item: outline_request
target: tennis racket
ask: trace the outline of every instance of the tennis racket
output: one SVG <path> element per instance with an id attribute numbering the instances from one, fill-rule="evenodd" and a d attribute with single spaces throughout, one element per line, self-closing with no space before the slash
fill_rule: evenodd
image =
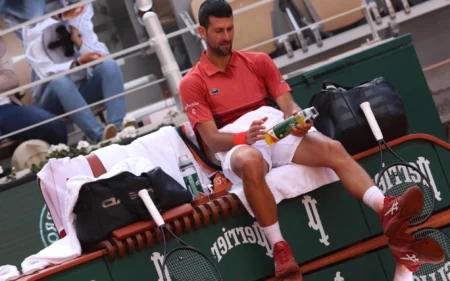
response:
<path id="1" fill-rule="evenodd" d="M 375 184 L 381 189 L 386 189 L 385 195 L 388 196 L 400 197 L 409 188 L 417 185 L 422 190 L 424 197 L 424 205 L 420 214 L 409 221 L 410 226 L 418 225 L 426 221 L 431 215 L 435 206 L 435 195 L 428 178 L 416 167 L 405 161 L 394 152 L 385 141 L 377 121 L 373 113 L 369 102 L 363 102 L 360 106 L 364 113 L 370 127 L 379 145 L 380 157 L 380 172 L 378 176 L 375 180 Z M 382 145 L 386 146 L 387 149 L 398 161 L 383 167 L 383 152 Z"/>
<path id="2" fill-rule="evenodd" d="M 444 267 L 446 263 L 450 262 L 450 238 L 443 232 L 439 230 L 430 228 L 426 228 L 413 233 L 413 235 L 416 239 L 421 238 L 430 238 L 434 240 L 440 244 L 443 248 L 445 253 L 445 259 L 442 263 L 438 264 L 421 264 L 418 270 L 414 274 L 418 279 L 423 280 L 444 281 L 448 280 L 447 277 L 447 271 Z"/>
<path id="3" fill-rule="evenodd" d="M 160 229 L 163 238 L 164 246 L 163 277 L 164 281 L 167 281 L 166 276 L 169 275 L 172 281 L 190 281 L 194 280 L 215 281 L 221 281 L 223 280 L 220 272 L 216 264 L 203 253 L 184 242 L 166 227 L 165 223 L 160 213 L 154 204 L 148 193 L 148 190 L 143 189 L 137 193 L 144 203 L 152 217 Z M 167 242 L 165 236 L 165 231 L 169 234 L 178 242 L 183 246 L 173 249 L 167 254 Z"/>

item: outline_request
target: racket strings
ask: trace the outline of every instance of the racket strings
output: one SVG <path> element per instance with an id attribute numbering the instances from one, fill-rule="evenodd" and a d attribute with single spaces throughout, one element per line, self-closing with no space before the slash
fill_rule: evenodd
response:
<path id="1" fill-rule="evenodd" d="M 385 168 L 380 174 L 377 181 L 377 186 L 385 190 L 385 196 L 393 196 L 397 198 L 402 196 L 408 189 L 414 186 L 418 186 L 421 189 L 424 196 L 424 205 L 419 215 L 410 220 L 410 225 L 416 225 L 422 223 L 429 218 L 433 211 L 435 206 L 434 193 L 431 186 L 428 181 L 418 169 L 408 164 L 398 163 Z"/>
<path id="2" fill-rule="evenodd" d="M 448 273 L 442 270 L 443 266 L 450 260 L 449 252 L 450 254 L 450 241 L 449 237 L 445 234 L 438 230 L 430 229 L 426 229 L 428 230 L 423 230 L 416 233 L 414 235 L 417 239 L 422 238 L 429 238 L 433 239 L 440 244 L 443 248 L 445 252 L 446 257 L 443 263 L 437 264 L 431 264 L 425 263 L 421 265 L 418 270 L 413 274 L 422 279 L 421 280 L 428 280 L 429 275 L 434 275 L 436 281 L 443 281 L 448 279 L 446 277 Z M 425 279 L 420 276 L 424 276 Z"/>
<path id="3" fill-rule="evenodd" d="M 182 248 L 175 250 L 168 255 L 165 262 L 166 266 L 163 270 L 168 271 L 172 281 L 180 280 L 187 281 L 195 281 L 199 280 L 210 281 L 220 281 L 221 278 L 215 266 L 205 257 L 197 251 L 192 249 Z"/>

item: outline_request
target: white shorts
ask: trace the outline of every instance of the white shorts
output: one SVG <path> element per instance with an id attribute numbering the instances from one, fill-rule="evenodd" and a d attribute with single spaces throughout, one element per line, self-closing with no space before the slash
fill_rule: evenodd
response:
<path id="1" fill-rule="evenodd" d="M 267 145 L 264 140 L 256 142 L 254 145 L 250 145 L 260 151 L 263 157 L 268 164 L 270 169 L 275 168 L 289 164 L 291 164 L 295 153 L 297 149 L 303 138 L 293 136 L 289 135 L 275 144 L 271 146 Z M 247 145 L 239 145 L 234 147 L 226 153 L 223 159 L 222 163 L 222 167 L 224 174 L 233 184 L 237 184 L 241 182 L 241 180 L 233 171 L 231 167 L 231 157 L 237 148 Z M 308 133 L 317 131 L 313 126 Z"/>

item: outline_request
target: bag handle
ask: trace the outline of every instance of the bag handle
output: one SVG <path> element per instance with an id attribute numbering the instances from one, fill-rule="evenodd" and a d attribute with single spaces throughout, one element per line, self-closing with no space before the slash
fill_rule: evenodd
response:
<path id="1" fill-rule="evenodd" d="M 358 86 L 348 87 L 349 86 L 344 86 L 340 84 L 334 82 L 330 79 L 327 79 L 326 81 L 325 79 L 322 85 L 322 89 L 325 90 L 326 90 L 327 86 L 333 86 L 337 88 L 341 88 L 346 90 L 347 91 L 359 86 L 370 82 L 373 82 L 369 80 L 359 84 Z"/>

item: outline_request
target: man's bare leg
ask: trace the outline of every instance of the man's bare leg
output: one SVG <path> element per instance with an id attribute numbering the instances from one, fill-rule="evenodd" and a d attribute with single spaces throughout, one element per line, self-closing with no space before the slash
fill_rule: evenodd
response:
<path id="1" fill-rule="evenodd" d="M 332 140 L 318 132 L 314 132 L 306 135 L 297 149 L 292 162 L 305 165 L 314 166 L 329 167 L 335 171 L 350 194 L 362 201 L 377 212 L 380 216 L 384 232 L 391 239 L 397 239 L 403 236 L 403 232 L 409 224 L 409 220 L 414 216 L 418 215 L 423 206 L 423 195 L 419 187 L 411 187 L 401 196 L 397 198 L 392 197 L 386 198 L 384 196 L 363 168 L 350 156 L 339 142 Z M 421 256 L 421 260 L 428 260 L 440 259 L 444 255 L 437 253 L 435 248 L 425 245 L 422 247 L 413 247 L 413 241 L 404 239 L 396 243 L 395 247 L 390 247 L 393 252 L 398 256 L 412 255 Z M 412 271 L 416 269 L 421 262 L 409 262 L 405 259 L 399 259 L 397 267 L 398 279 L 400 275 L 413 276 L 406 271 Z M 390 239 L 388 245 L 392 245 Z"/>
<path id="2" fill-rule="evenodd" d="M 276 201 L 266 182 L 265 177 L 269 169 L 269 165 L 264 159 L 262 155 L 257 149 L 248 146 L 237 148 L 231 157 L 231 167 L 234 173 L 242 179 L 246 198 L 258 222 L 261 226 L 273 250 L 273 254 L 275 266 L 275 275 L 278 277 L 288 277 L 296 280 L 301 281 L 302 277 L 298 270 L 298 266 L 289 246 L 283 238 L 278 222 Z"/>
<path id="3" fill-rule="evenodd" d="M 266 182 L 265 177 L 268 171 L 269 167 L 268 163 L 264 159 L 261 153 L 257 150 L 249 146 L 237 148 L 231 157 L 231 167 L 234 173 L 242 179 L 243 183 L 245 196 L 258 222 L 262 227 L 266 227 L 272 225 L 277 222 L 277 208 L 275 200 Z"/>
<path id="4" fill-rule="evenodd" d="M 379 215 L 382 210 L 384 203 L 384 197 L 365 170 L 349 155 L 345 149 L 339 142 L 332 140 L 318 132 L 313 132 L 306 135 L 301 142 L 294 155 L 293 160 L 294 163 L 310 166 L 323 167 L 328 167 L 334 170 L 342 182 L 347 191 L 354 197 L 359 200 L 365 201 L 370 201 L 371 198 L 365 200 L 369 195 L 376 202 L 370 203 L 371 206 Z M 368 190 L 373 187 L 369 192 L 373 194 L 367 194 Z"/>

